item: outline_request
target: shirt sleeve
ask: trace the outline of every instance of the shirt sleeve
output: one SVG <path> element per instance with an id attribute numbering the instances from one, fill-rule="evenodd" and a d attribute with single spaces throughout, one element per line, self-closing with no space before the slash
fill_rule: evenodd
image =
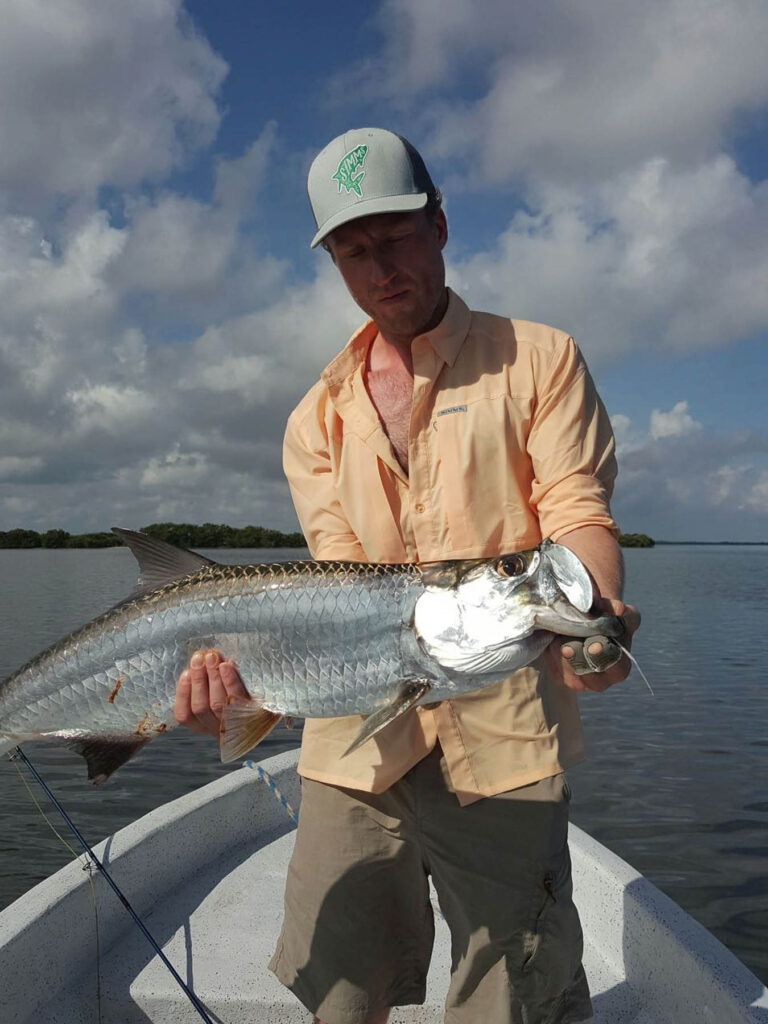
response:
<path id="1" fill-rule="evenodd" d="M 283 445 L 283 465 L 300 525 L 313 558 L 320 560 L 365 561 L 365 555 L 362 547 L 345 517 L 336 493 L 326 432 L 323 424 L 319 422 L 316 412 L 304 417 L 298 416 L 298 410 L 289 417 Z"/>
<path id="2" fill-rule="evenodd" d="M 617 537 L 619 531 L 610 511 L 609 503 L 617 470 L 613 433 L 607 413 L 599 397 L 582 356 L 572 338 L 567 338 L 565 345 L 557 346 L 537 396 L 537 402 L 528 439 L 528 449 L 534 472 L 531 503 L 538 516 L 542 535 L 555 541 L 570 530 L 589 525 L 605 526 Z"/>

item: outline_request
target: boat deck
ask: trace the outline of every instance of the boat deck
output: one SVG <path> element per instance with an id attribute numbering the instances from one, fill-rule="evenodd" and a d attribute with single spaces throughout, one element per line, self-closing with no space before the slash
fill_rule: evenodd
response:
<path id="1" fill-rule="evenodd" d="M 99 846 L 98 853 L 185 981 L 192 986 L 217 1024 L 284 1024 L 309 1021 L 309 1015 L 266 969 L 282 922 L 284 881 L 294 833 L 284 811 L 250 770 L 244 769 L 151 813 Z M 592 990 L 597 1024 L 768 1024 L 768 990 L 711 935 L 633 869 L 580 830 L 572 827 L 570 839 L 575 895 L 585 934 L 585 966 Z M 101 878 L 96 878 L 100 944 L 97 972 L 93 897 L 85 872 L 74 862 L 0 914 L 0 973 L 4 989 L 3 1024 L 191 1024 L 201 1019 Z M 435 947 L 424 1006 L 394 1009 L 391 1024 L 441 1021 L 451 961 L 447 928 L 437 913 Z M 294 752 L 266 762 L 288 800 L 297 807 L 299 794 Z"/>
<path id="2" fill-rule="evenodd" d="M 178 901 L 159 906 L 144 920 L 155 936 L 165 936 L 164 952 L 215 1016 L 226 1024 L 307 1022 L 309 1015 L 267 969 L 267 963 L 274 950 L 283 914 L 282 898 L 286 865 L 293 843 L 293 832 L 278 838 L 247 860 L 230 867 L 221 879 L 218 872 L 202 872 L 183 897 L 196 907 L 181 923 Z M 179 988 L 161 962 L 151 958 L 151 951 L 139 930 L 132 930 L 102 963 L 102 1007 L 105 1021 L 164 1023 L 199 1020 L 191 1006 L 185 1007 Z M 594 998 L 597 1024 L 664 1024 L 639 1006 L 637 996 L 591 942 L 586 947 L 585 964 Z M 392 1024 L 435 1024 L 443 1018 L 442 1008 L 450 969 L 450 939 L 444 920 L 436 913 L 436 936 L 425 1005 L 399 1008 L 391 1013 Z M 80 989 L 72 1006 L 57 1002 L 61 1021 L 74 1022 L 83 999 Z M 133 1005 L 126 1007 L 125 992 L 130 992 Z M 95 997 L 96 978 L 90 979 Z"/>

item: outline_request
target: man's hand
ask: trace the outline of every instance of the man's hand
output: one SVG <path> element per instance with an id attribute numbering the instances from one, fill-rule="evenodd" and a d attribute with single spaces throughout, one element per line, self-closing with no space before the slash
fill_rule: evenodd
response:
<path id="1" fill-rule="evenodd" d="M 191 659 L 189 668 L 182 672 L 177 683 L 174 713 L 177 722 L 199 733 L 205 733 L 218 737 L 221 715 L 229 697 L 249 700 L 249 695 L 243 684 L 237 668 L 234 662 L 223 658 L 220 652 L 215 650 L 195 651 Z"/>
<path id="2" fill-rule="evenodd" d="M 572 670 L 569 663 L 575 652 L 568 637 L 557 637 L 545 651 L 544 657 L 548 670 L 562 683 L 572 689 L 579 691 L 602 691 L 627 678 L 631 669 L 631 662 L 623 652 L 619 661 L 604 671 L 577 675 Z M 639 626 L 641 619 L 640 614 L 636 608 L 617 599 L 598 598 L 592 610 L 602 614 L 622 616 L 627 630 L 620 641 L 625 648 L 630 649 L 632 636 Z"/>

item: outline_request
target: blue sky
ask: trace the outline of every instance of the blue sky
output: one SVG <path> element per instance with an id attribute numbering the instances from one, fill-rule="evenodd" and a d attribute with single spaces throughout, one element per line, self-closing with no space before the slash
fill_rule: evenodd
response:
<path id="1" fill-rule="evenodd" d="M 308 249 L 313 227 L 303 184 L 313 153 L 345 128 L 379 124 L 403 133 L 421 150 L 446 197 L 449 281 L 473 307 L 549 323 L 573 333 L 583 350 L 614 422 L 621 466 L 613 508 L 622 528 L 666 539 L 768 540 L 768 131 L 767 8 L 758 0 L 649 0 L 642 8 L 608 1 L 421 0 L 270 6 L 237 0 L 136 0 L 132 3 L 77 0 L 54 10 L 40 0 L 10 0 L 0 51 L 0 530 L 20 525 L 78 531 L 167 519 L 296 526 L 280 465 L 280 440 L 288 412 L 361 319 L 325 255 Z"/>

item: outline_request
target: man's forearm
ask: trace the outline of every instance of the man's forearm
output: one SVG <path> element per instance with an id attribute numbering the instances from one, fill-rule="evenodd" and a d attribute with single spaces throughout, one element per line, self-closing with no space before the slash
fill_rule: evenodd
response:
<path id="1" fill-rule="evenodd" d="M 593 525 L 578 528 L 560 537 L 558 542 L 573 551 L 590 571 L 599 591 L 599 596 L 604 598 L 621 599 L 623 595 L 624 577 L 624 569 L 622 553 L 617 541 L 609 530 L 602 526 Z"/>

